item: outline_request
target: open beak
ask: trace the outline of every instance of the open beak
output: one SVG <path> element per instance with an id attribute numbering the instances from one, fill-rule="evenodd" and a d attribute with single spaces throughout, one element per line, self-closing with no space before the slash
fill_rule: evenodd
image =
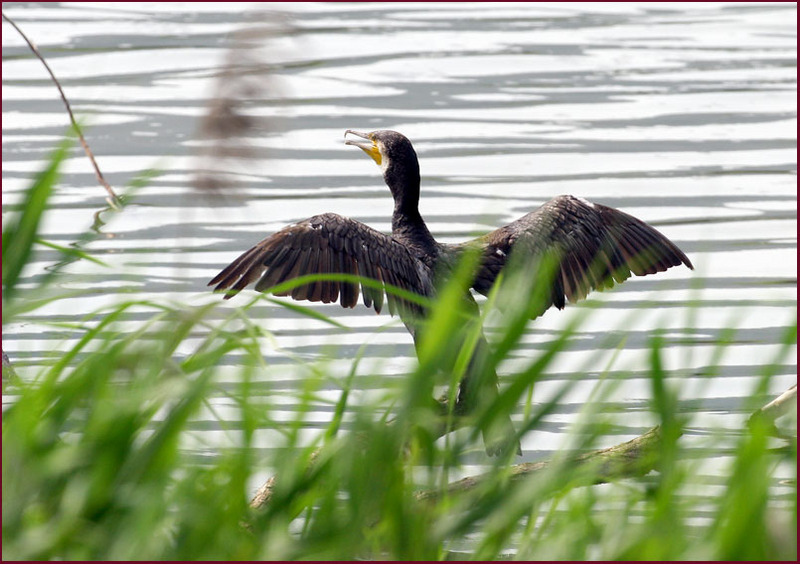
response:
<path id="1" fill-rule="evenodd" d="M 356 146 L 363 150 L 366 153 L 380 166 L 382 159 L 380 151 L 377 145 L 368 133 L 364 133 L 352 130 L 345 130 L 345 144 Z M 363 139 L 368 140 L 368 142 L 362 142 L 351 140 L 346 138 L 349 133 Z"/>

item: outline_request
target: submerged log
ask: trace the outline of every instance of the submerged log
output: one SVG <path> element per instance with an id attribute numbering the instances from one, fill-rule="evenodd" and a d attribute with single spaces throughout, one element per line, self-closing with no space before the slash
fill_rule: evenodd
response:
<path id="1" fill-rule="evenodd" d="M 574 485 L 590 485 L 610 482 L 619 479 L 642 476 L 656 468 L 658 461 L 657 453 L 662 439 L 660 426 L 655 426 L 642 435 L 631 440 L 614 446 L 585 453 L 561 460 L 555 459 L 546 461 L 521 463 L 511 466 L 509 478 L 511 482 L 518 482 L 536 475 L 542 475 L 556 464 L 559 469 L 570 471 L 570 483 Z M 494 479 L 496 471 L 484 474 L 465 478 L 450 484 L 446 491 L 447 495 L 455 495 L 472 490 L 480 486 L 489 479 Z M 438 490 L 423 490 L 416 494 L 417 499 L 424 501 L 434 501 L 446 494 Z"/>
<path id="2" fill-rule="evenodd" d="M 583 486 L 606 483 L 616 480 L 643 476 L 653 470 L 657 470 L 659 449 L 662 443 L 661 426 L 656 426 L 636 438 L 617 445 L 561 459 L 514 464 L 510 469 L 509 478 L 512 483 L 522 481 L 537 475 L 543 475 L 555 465 L 559 468 L 570 472 L 570 485 Z M 496 470 L 491 473 L 468 477 L 452 483 L 444 490 L 422 490 L 415 495 L 419 501 L 434 501 L 446 495 L 456 495 L 476 489 L 494 475 Z M 770 422 L 796 408 L 796 384 L 788 390 L 755 412 L 749 419 L 750 424 L 757 418 L 762 418 Z M 264 507 L 271 499 L 277 476 L 272 476 L 259 488 L 249 504 L 255 509 Z M 463 425 L 466 418 L 457 418 L 451 428 L 442 427 L 439 431 L 442 435 Z M 316 452 L 309 461 L 309 469 L 316 462 Z"/>

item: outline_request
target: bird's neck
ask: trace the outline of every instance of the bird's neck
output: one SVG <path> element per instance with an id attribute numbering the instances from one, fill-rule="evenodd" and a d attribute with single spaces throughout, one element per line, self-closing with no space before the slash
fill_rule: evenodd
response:
<path id="1" fill-rule="evenodd" d="M 422 229 L 427 231 L 424 221 L 421 216 L 417 207 L 403 207 L 396 204 L 392 218 L 392 228 L 393 234 L 400 232 L 408 232 Z"/>
<path id="2" fill-rule="evenodd" d="M 436 243 L 421 216 L 418 208 L 420 191 L 420 179 L 418 166 L 408 166 L 407 168 L 399 169 L 393 167 L 384 171 L 384 179 L 394 198 L 394 209 L 392 219 L 392 234 L 395 239 L 400 240 L 418 256 L 434 257 L 436 253 Z M 412 165 L 417 165 L 415 157 Z"/>
<path id="3" fill-rule="evenodd" d="M 419 212 L 417 199 L 404 198 L 395 202 L 395 206 L 392 218 L 392 235 L 397 239 L 402 240 L 404 244 L 409 245 L 420 254 L 430 256 L 435 255 L 436 243 Z M 406 197 L 410 194 L 405 192 Z"/>

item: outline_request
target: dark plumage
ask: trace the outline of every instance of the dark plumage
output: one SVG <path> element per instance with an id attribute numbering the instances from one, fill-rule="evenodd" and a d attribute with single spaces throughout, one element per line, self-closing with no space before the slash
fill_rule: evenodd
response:
<path id="1" fill-rule="evenodd" d="M 551 260 L 556 267 L 549 292 L 545 292 L 545 303 L 532 313 L 535 317 L 551 306 L 561 308 L 586 296 L 590 290 L 607 288 L 630 277 L 656 273 L 681 264 L 693 269 L 691 262 L 677 246 L 649 225 L 623 212 L 571 196 L 558 196 L 524 217 L 472 241 L 456 245 L 436 243 L 419 213 L 420 176 L 417 156 L 408 138 L 394 131 L 377 131 L 365 134 L 349 130 L 344 135 L 352 134 L 366 141 L 345 141 L 362 149 L 380 165 L 395 202 L 390 236 L 357 221 L 331 213 L 318 215 L 289 226 L 264 239 L 233 262 L 208 283 L 218 290 L 228 290 L 226 300 L 256 280 L 255 290 L 263 291 L 304 274 L 341 273 L 360 276 L 430 297 L 434 295 L 438 280 L 448 276 L 466 248 L 477 248 L 482 256 L 471 287 L 486 296 L 505 266 L 515 260 L 535 268 L 543 260 Z M 384 306 L 384 291 L 353 282 L 326 281 L 308 284 L 291 290 L 291 298 L 328 303 L 339 301 L 343 307 L 354 307 L 361 293 L 364 304 L 379 313 Z M 476 398 L 497 395 L 497 375 L 482 366 L 489 346 L 481 335 L 457 400 L 462 411 L 473 410 Z M 391 313 L 398 312 L 415 339 L 425 312 L 416 304 L 386 293 L 386 302 Z M 510 420 L 499 423 L 497 429 L 483 429 L 488 453 L 494 454 L 517 445 Z M 477 315 L 478 309 L 471 295 L 464 295 L 469 309 Z"/>

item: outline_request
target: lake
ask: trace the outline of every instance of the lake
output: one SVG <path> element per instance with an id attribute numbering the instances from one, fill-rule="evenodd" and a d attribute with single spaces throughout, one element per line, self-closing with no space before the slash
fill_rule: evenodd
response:
<path id="1" fill-rule="evenodd" d="M 91 295 L 62 300 L 3 327 L 3 348 L 22 376 L 54 362 L 77 338 L 69 328 L 56 326 L 135 295 L 192 304 L 215 302 L 205 283 L 239 254 L 282 226 L 325 211 L 347 215 L 384 231 L 390 230 L 391 199 L 376 166 L 357 149 L 343 145 L 344 130 L 394 129 L 411 138 L 419 156 L 423 180 L 421 210 L 433 234 L 444 243 L 461 241 L 506 224 L 559 194 L 572 194 L 626 211 L 654 225 L 686 252 L 695 266 L 635 279 L 590 298 L 599 305 L 536 388 L 532 402 L 545 401 L 567 377 L 583 376 L 543 425 L 523 438 L 523 461 L 546 459 L 565 444 L 567 433 L 601 379 L 618 380 L 599 408 L 617 423 L 604 439 L 609 446 L 643 433 L 656 421 L 649 409 L 648 343 L 658 328 L 666 337 L 665 367 L 691 420 L 684 441 L 708 447 L 709 436 L 739 436 L 761 366 L 776 359 L 781 337 L 797 318 L 797 142 L 796 3 L 380 4 L 276 4 L 266 12 L 257 4 L 5 3 L 3 9 L 40 48 L 64 88 L 106 178 L 119 192 L 142 171 L 155 167 L 162 173 L 136 192 L 133 203 L 118 215 L 106 210 L 105 194 L 82 150 L 74 149 L 45 221 L 44 237 L 67 246 L 99 220 L 106 222 L 87 249 L 110 267 L 81 262 L 69 265 L 63 288 L 93 288 Z M 398 320 L 362 307 L 315 306 L 349 328 L 342 330 L 263 301 L 249 313 L 272 337 L 263 340 L 263 353 L 270 370 L 260 391 L 282 395 L 280 417 L 294 419 L 308 363 L 345 377 L 359 348 L 365 347 L 354 386 L 369 398 L 412 370 L 416 360 L 410 338 Z M 65 133 L 69 120 L 54 85 L 17 33 L 3 21 L 3 220 L 19 205 L 23 191 Z M 226 160 L 201 136 L 209 99 L 236 86 L 217 76 L 235 54 L 248 73 L 246 110 L 260 133 L 246 140 L 247 155 Z M 185 446 L 200 462 L 230 444 L 229 400 L 222 393 L 196 422 Z M 539 353 L 586 305 L 550 311 L 530 324 L 522 346 L 506 364 L 507 373 Z M 769 389 L 776 396 L 797 381 L 795 350 L 780 359 Z M 192 185 L 200 168 L 214 168 L 231 182 L 219 197 L 200 191 Z M 42 249 L 25 275 L 29 286 L 59 259 L 55 251 Z M 734 328 L 734 345 L 725 349 L 719 374 L 707 371 L 724 330 Z M 329 421 L 333 409 L 323 403 L 307 417 L 309 439 Z M 702 470 L 713 477 L 731 453 L 722 446 Z M 257 436 L 264 452 L 277 447 L 281 436 L 266 429 Z M 221 308 L 220 316 L 253 296 L 250 289 Z M 239 41 L 257 44 L 246 56 L 228 50 Z M 790 504 L 792 489 L 776 482 L 775 495 Z M 477 447 L 469 463 L 485 464 L 483 450 Z M 790 467 L 777 469 L 776 480 L 795 475 Z M 222 370 L 237 366 L 233 353 Z M 148 317 L 143 309 L 130 322 Z"/>

